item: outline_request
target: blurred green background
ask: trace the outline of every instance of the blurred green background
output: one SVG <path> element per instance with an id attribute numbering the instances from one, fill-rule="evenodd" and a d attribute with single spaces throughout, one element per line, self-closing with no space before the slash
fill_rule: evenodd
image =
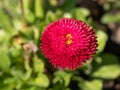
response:
<path id="1" fill-rule="evenodd" d="M 120 90 L 120 0 L 0 0 L 0 90 Z M 97 53 L 94 58 L 82 67 L 76 70 L 72 71 L 66 70 L 64 71 L 60 69 L 56 69 L 47 61 L 49 60 L 45 58 L 40 49 L 40 41 L 41 33 L 44 29 L 47 24 L 62 17 L 73 18 L 84 21 L 93 27 L 98 38 L 97 37 L 99 45 Z"/>

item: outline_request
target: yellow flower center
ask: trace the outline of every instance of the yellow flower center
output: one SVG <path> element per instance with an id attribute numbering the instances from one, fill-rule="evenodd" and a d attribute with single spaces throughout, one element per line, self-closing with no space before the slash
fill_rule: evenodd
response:
<path id="1" fill-rule="evenodd" d="M 66 39 L 66 45 L 68 45 L 72 43 L 72 35 L 71 34 L 67 34 L 66 37 L 67 41 Z"/>

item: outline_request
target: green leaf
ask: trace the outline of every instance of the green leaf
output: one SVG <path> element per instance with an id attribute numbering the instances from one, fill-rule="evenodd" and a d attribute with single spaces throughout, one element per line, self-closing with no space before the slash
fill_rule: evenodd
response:
<path id="1" fill-rule="evenodd" d="M 41 24 L 37 27 L 39 28 L 39 32 L 40 36 L 41 36 L 44 29 L 46 25 L 45 22 L 41 22 Z"/>
<path id="2" fill-rule="evenodd" d="M 44 64 L 41 59 L 40 59 L 36 56 L 34 56 L 33 60 L 33 64 L 35 72 L 43 72 L 44 70 Z"/>
<path id="3" fill-rule="evenodd" d="M 11 69 L 11 75 L 16 79 L 17 79 L 18 84 L 19 83 L 21 83 L 22 79 L 23 81 L 25 77 L 23 76 L 25 76 L 23 70 L 22 72 L 23 67 L 22 69 L 16 66 L 13 66 Z M 15 80 L 15 81 L 16 81 L 16 80 Z"/>
<path id="4" fill-rule="evenodd" d="M 120 69 L 119 71 L 120 67 L 119 65 L 118 58 L 117 57 L 111 54 L 104 54 L 101 56 L 100 63 L 99 62 L 97 59 L 98 63 L 96 63 L 93 65 L 93 68 L 97 68 L 96 69 L 92 74 L 92 77 L 98 78 L 109 79 L 113 79 L 117 78 L 120 74 Z M 95 64 L 97 65 L 95 66 L 94 67 Z"/>
<path id="5" fill-rule="evenodd" d="M 73 17 L 74 18 L 84 21 L 86 21 L 86 17 L 91 13 L 87 10 L 89 9 L 83 8 L 75 8 L 77 9 L 73 9 L 71 13 Z"/>
<path id="6" fill-rule="evenodd" d="M 120 13 L 115 14 L 107 13 L 105 14 L 104 14 L 101 20 L 101 22 L 105 24 L 118 22 L 120 21 Z"/>
<path id="7" fill-rule="evenodd" d="M 33 83 L 33 85 L 35 85 L 41 87 L 48 87 L 50 82 L 49 81 L 48 77 L 44 74 L 40 73 L 39 73 L 37 77 L 35 79 Z"/>
<path id="8" fill-rule="evenodd" d="M 47 90 L 45 89 L 33 86 L 29 86 L 29 88 L 23 88 L 19 90 Z"/>
<path id="9" fill-rule="evenodd" d="M 4 30 L 0 30 L 0 42 L 5 43 L 7 43 L 9 39 L 8 35 Z"/>
<path id="10" fill-rule="evenodd" d="M 34 23 L 35 19 L 35 16 L 33 12 L 29 10 L 28 9 L 25 13 L 25 19 L 26 19 L 28 23 Z"/>
<path id="11" fill-rule="evenodd" d="M 31 76 L 32 72 L 32 68 L 30 67 L 29 62 L 28 60 L 25 60 L 25 70 L 26 68 L 25 78 L 24 76 L 25 80 L 28 80 Z"/>
<path id="12" fill-rule="evenodd" d="M 30 9 L 30 2 L 31 4 L 30 0 L 23 0 L 23 5 L 24 9 L 25 19 L 26 19 L 28 23 L 34 23 L 35 19 L 35 15 L 34 14 Z"/>
<path id="13" fill-rule="evenodd" d="M 15 66 L 11 68 L 10 72 L 12 77 L 7 77 L 7 78 L 3 80 L 3 83 L 7 85 L 7 87 L 11 88 L 13 88 L 9 90 L 11 90 L 16 89 L 14 88 L 19 89 L 20 89 L 22 85 L 22 80 L 23 82 L 24 75 L 22 71 L 23 70 L 17 69 Z"/>
<path id="14" fill-rule="evenodd" d="M 81 87 L 81 90 L 102 90 L 103 84 L 102 86 L 102 81 L 100 80 L 96 80 L 98 79 L 91 81 L 84 81 L 80 83 L 79 84 L 80 89 Z"/>
<path id="15" fill-rule="evenodd" d="M 98 30 L 96 34 L 98 42 L 98 52 L 102 52 L 104 50 L 106 43 L 108 39 L 108 38 L 107 34 L 103 31 L 102 30 Z"/>
<path id="16" fill-rule="evenodd" d="M 5 90 L 10 89 L 8 90 L 13 90 L 16 86 L 17 82 L 16 84 L 16 79 L 14 78 L 8 78 L 4 79 L 3 83 L 8 86 L 4 87 L 4 89 Z M 1 90 L 3 90 L 3 89 L 0 89 Z"/>
<path id="17" fill-rule="evenodd" d="M 43 18 L 44 16 L 44 11 L 43 4 L 43 0 L 35 0 L 35 6 L 34 4 L 35 8 L 34 6 L 35 11 L 35 15 L 40 18 Z"/>
<path id="18" fill-rule="evenodd" d="M 50 1 L 50 5 L 55 6 L 57 6 L 58 2 L 58 0 L 50 0 L 49 3 Z"/>
<path id="19" fill-rule="evenodd" d="M 31 0 L 23 0 L 23 2 L 24 10 L 27 11 L 29 9 L 30 1 Z"/>
<path id="20" fill-rule="evenodd" d="M 34 40 L 34 32 L 32 28 L 26 28 L 20 31 L 19 32 L 19 33 L 21 37 L 22 38 L 26 40 Z"/>
<path id="21" fill-rule="evenodd" d="M 72 10 L 75 6 L 76 4 L 75 0 L 69 0 L 71 1 L 67 0 L 64 0 L 64 2 L 61 6 L 60 8 L 64 11 L 68 12 Z"/>
<path id="22" fill-rule="evenodd" d="M 113 79 L 117 78 L 120 74 L 120 66 L 118 65 L 105 65 L 107 66 L 103 66 L 97 70 L 97 71 L 93 73 L 93 77 L 101 78 L 106 79 Z"/>
<path id="23" fill-rule="evenodd" d="M 55 72 L 55 77 L 53 81 L 55 83 L 59 82 L 58 81 L 65 84 L 64 85 L 64 86 L 68 86 L 70 82 L 72 74 L 70 73 L 69 73 L 62 71 L 57 71 L 59 72 Z"/>
<path id="24" fill-rule="evenodd" d="M 110 65 L 113 64 L 111 65 L 115 64 L 119 64 L 118 59 L 115 55 L 107 53 L 103 53 L 105 54 L 101 55 L 102 60 L 103 58 L 102 65 Z"/>
<path id="25" fill-rule="evenodd" d="M 10 70 L 11 62 L 9 57 L 7 53 L 1 51 L 0 54 L 0 69 L 1 69 L 5 71 L 9 71 Z"/>
<path id="26" fill-rule="evenodd" d="M 5 13 L 1 8 L 0 11 L 0 28 L 1 26 L 4 30 L 5 28 L 5 31 L 9 33 L 13 32 L 13 28 L 12 23 L 10 19 L 6 13 L 5 15 Z"/>
<path id="27" fill-rule="evenodd" d="M 56 14 L 51 11 L 48 11 L 46 15 L 46 18 L 45 19 L 47 24 L 51 23 L 52 22 L 57 19 L 56 15 L 54 15 Z"/>

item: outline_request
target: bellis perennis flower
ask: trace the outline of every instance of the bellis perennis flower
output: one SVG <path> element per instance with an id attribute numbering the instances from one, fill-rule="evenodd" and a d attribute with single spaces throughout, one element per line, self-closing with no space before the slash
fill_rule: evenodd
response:
<path id="1" fill-rule="evenodd" d="M 95 54 L 97 49 L 97 42 L 95 34 L 93 30 L 87 25 L 83 22 L 79 20 L 71 19 L 67 18 L 63 18 L 61 19 L 60 19 L 51 23 L 47 26 L 42 34 L 41 41 L 42 41 L 41 46 L 41 48 L 46 57 L 50 59 L 50 61 L 55 67 L 59 67 L 63 69 L 67 68 L 70 69 L 75 69 L 79 66 L 80 66 L 88 60 L 93 57 L 93 54 Z"/>

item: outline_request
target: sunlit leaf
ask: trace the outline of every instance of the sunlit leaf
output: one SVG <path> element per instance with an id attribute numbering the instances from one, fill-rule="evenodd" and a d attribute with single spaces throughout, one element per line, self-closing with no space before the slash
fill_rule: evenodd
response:
<path id="1" fill-rule="evenodd" d="M 0 69 L 4 70 L 5 71 L 9 71 L 10 70 L 11 62 L 9 57 L 7 53 L 6 52 L 2 52 L 1 50 L 0 55 Z"/>
<path id="2" fill-rule="evenodd" d="M 49 81 L 48 77 L 44 74 L 40 73 L 39 73 L 37 77 L 35 79 L 33 84 L 40 87 L 48 87 L 50 82 Z"/>
<path id="3" fill-rule="evenodd" d="M 108 39 L 108 38 L 107 34 L 103 31 L 102 30 L 98 30 L 96 34 L 97 35 L 98 45 L 98 52 L 100 52 L 104 50 L 106 43 Z"/>
<path id="4" fill-rule="evenodd" d="M 95 72 L 93 74 L 94 77 L 108 79 L 113 79 L 117 78 L 120 74 L 120 66 L 118 65 L 105 65 L 107 66 L 102 66 Z"/>
<path id="5" fill-rule="evenodd" d="M 35 6 L 34 4 L 35 8 L 34 6 L 35 11 L 35 15 L 40 18 L 43 18 L 44 17 L 44 13 L 43 2 L 45 0 L 35 0 Z"/>
<path id="6" fill-rule="evenodd" d="M 29 10 L 28 9 L 25 13 L 25 19 L 26 19 L 28 23 L 34 23 L 35 19 L 35 17 L 34 13 Z"/>
<path id="7" fill-rule="evenodd" d="M 28 60 L 25 60 L 25 67 L 26 71 L 25 76 L 25 80 L 28 80 L 30 78 L 32 73 L 32 69 L 31 68 Z"/>
<path id="8" fill-rule="evenodd" d="M 55 72 L 55 77 L 53 81 L 54 83 L 58 83 L 56 82 L 61 81 L 63 83 L 64 83 L 65 86 L 68 86 L 70 82 L 72 74 L 70 73 L 69 73 L 62 71 L 57 71 L 59 72 Z"/>
<path id="9" fill-rule="evenodd" d="M 46 22 L 48 25 L 51 21 L 52 22 L 57 19 L 56 15 L 54 15 L 56 14 L 51 11 L 48 11 L 46 15 Z"/>
<path id="10" fill-rule="evenodd" d="M 35 72 L 43 72 L 44 70 L 44 64 L 41 59 L 39 59 L 36 55 L 33 59 L 33 61 L 34 65 L 33 63 Z"/>
<path id="11" fill-rule="evenodd" d="M 79 88 L 80 86 L 81 90 L 102 90 L 102 85 L 103 87 L 102 82 L 101 80 L 96 80 L 98 79 L 91 81 L 86 81 L 79 83 Z"/>
<path id="12" fill-rule="evenodd" d="M 98 68 L 93 72 L 92 77 L 100 78 L 107 79 L 113 79 L 117 78 L 120 74 L 120 69 L 119 71 L 120 67 L 119 65 L 118 58 L 117 57 L 111 54 L 103 54 L 100 60 L 101 60 L 100 63 L 99 65 L 98 63 Z M 93 68 L 95 67 L 94 65 Z"/>
<path id="13" fill-rule="evenodd" d="M 10 33 L 14 30 L 13 29 L 12 23 L 8 15 L 1 9 L 0 10 L 0 28 L 1 26 L 4 30 L 5 29 L 6 32 Z"/>
<path id="14" fill-rule="evenodd" d="M 77 8 L 72 10 L 72 14 L 73 18 L 75 18 L 79 20 L 86 21 L 86 17 L 91 13 L 87 10 L 89 9 L 83 8 Z"/>

